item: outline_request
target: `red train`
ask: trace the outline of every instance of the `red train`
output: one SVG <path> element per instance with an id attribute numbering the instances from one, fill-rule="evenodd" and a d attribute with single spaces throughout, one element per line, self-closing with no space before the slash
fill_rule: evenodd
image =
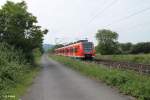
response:
<path id="1" fill-rule="evenodd" d="M 92 42 L 88 42 L 88 40 L 81 40 L 79 41 L 78 41 L 74 43 L 69 44 L 63 47 L 59 48 L 56 49 L 55 52 L 57 55 L 67 56 L 71 57 L 80 58 L 84 58 L 93 59 L 91 58 L 95 57 L 95 53 L 94 46 Z"/>

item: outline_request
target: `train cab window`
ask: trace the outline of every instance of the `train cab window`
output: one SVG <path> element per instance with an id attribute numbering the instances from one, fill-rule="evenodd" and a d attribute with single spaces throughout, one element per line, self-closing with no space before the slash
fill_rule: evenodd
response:
<path id="1" fill-rule="evenodd" d="M 84 51 L 87 52 L 91 52 L 93 48 L 93 44 L 90 42 L 84 42 L 83 45 Z"/>

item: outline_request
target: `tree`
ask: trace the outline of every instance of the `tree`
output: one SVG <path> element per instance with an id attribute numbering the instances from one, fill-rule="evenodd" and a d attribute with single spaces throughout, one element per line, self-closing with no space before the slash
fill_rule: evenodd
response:
<path id="1" fill-rule="evenodd" d="M 129 42 L 127 43 L 119 43 L 119 46 L 122 54 L 127 54 L 131 53 L 133 46 L 133 44 Z"/>
<path id="2" fill-rule="evenodd" d="M 55 49 L 60 48 L 64 46 L 63 44 L 58 44 L 52 47 L 52 48 L 47 51 L 50 53 L 54 53 L 55 51 Z"/>
<path id="3" fill-rule="evenodd" d="M 150 42 L 142 42 L 135 44 L 132 49 L 131 53 L 133 54 L 146 53 L 150 53 Z"/>
<path id="4" fill-rule="evenodd" d="M 43 37 L 48 31 L 49 30 L 43 30 L 42 31 L 41 26 L 36 25 L 37 21 L 37 18 L 27 11 L 27 6 L 25 2 L 23 1 L 19 3 L 15 3 L 10 1 L 6 1 L 8 2 L 0 9 L 0 42 L 6 42 L 11 45 L 13 45 L 17 48 L 21 48 L 26 55 L 29 59 L 31 58 L 32 54 L 31 54 L 33 49 L 38 48 L 42 51 L 42 47 Z"/>
<path id="5" fill-rule="evenodd" d="M 104 55 L 109 54 L 116 54 L 120 52 L 118 48 L 118 44 L 117 40 L 118 38 L 118 34 L 115 32 L 109 31 L 111 30 L 101 29 L 103 30 L 98 30 L 98 32 L 96 34 L 96 39 L 98 40 L 98 44 L 96 48 L 97 52 L 102 54 L 106 54 Z"/>

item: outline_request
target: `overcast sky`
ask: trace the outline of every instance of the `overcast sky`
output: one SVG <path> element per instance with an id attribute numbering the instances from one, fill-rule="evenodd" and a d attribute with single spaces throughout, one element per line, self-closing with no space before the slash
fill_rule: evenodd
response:
<path id="1" fill-rule="evenodd" d="M 119 35 L 119 41 L 122 42 L 131 42 L 135 43 L 139 42 L 150 41 L 150 0 L 24 0 L 26 1 L 28 6 L 28 10 L 34 14 L 38 18 L 39 24 L 44 28 L 48 28 L 49 32 L 44 38 L 44 43 L 55 44 L 55 42 L 67 42 L 74 41 L 78 39 L 82 39 L 87 38 L 95 43 L 96 43 L 95 34 L 96 33 L 98 29 L 104 29 L 102 28 L 110 29 L 113 31 L 117 32 Z M 3 5 L 6 1 L 7 0 L 0 0 L 0 5 Z M 17 2 L 22 0 L 10 0 Z"/>

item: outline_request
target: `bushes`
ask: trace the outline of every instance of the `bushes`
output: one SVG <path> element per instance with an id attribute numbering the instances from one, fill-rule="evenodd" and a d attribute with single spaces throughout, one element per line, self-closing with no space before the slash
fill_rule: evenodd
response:
<path id="1" fill-rule="evenodd" d="M 39 48 L 37 48 L 32 51 L 32 52 L 34 59 L 34 65 L 41 63 L 39 62 L 42 55 L 42 54 Z"/>
<path id="2" fill-rule="evenodd" d="M 118 46 L 121 52 L 119 53 L 124 54 L 130 54 L 132 50 L 133 46 L 133 44 L 129 42 L 130 43 L 119 43 L 119 46 Z"/>
<path id="3" fill-rule="evenodd" d="M 26 61 L 23 54 L 21 50 L 15 50 L 14 47 L 11 46 L 5 43 L 0 43 L 0 98 L 1 98 L 5 95 L 6 95 L 10 88 L 15 87 L 16 84 L 21 83 L 21 79 L 22 81 L 24 77 L 23 76 L 30 71 L 29 68 L 30 70 L 30 65 L 25 63 L 27 62 Z"/>
<path id="4" fill-rule="evenodd" d="M 94 77 L 95 79 L 102 80 L 108 84 L 114 86 L 118 87 L 120 91 L 126 94 L 128 94 L 138 98 L 140 100 L 150 100 L 150 77 L 145 75 L 138 75 L 136 72 L 132 71 L 123 70 L 115 69 L 111 69 L 107 68 L 104 66 L 92 63 L 87 63 L 79 61 L 76 61 L 69 58 L 57 56 L 52 56 L 52 58 L 78 71 L 79 71 L 84 74 L 91 77 Z"/>
<path id="5" fill-rule="evenodd" d="M 150 53 L 150 42 L 140 42 L 142 43 L 138 43 L 134 45 L 132 50 L 131 53 L 133 54 L 146 53 Z"/>
<path id="6" fill-rule="evenodd" d="M 110 43 L 107 47 L 108 48 L 103 48 L 107 46 L 106 45 L 105 43 L 105 46 L 101 47 L 100 45 L 96 46 L 96 48 L 95 48 L 97 53 L 99 53 L 103 55 L 119 54 L 145 54 L 150 53 L 150 42 L 142 42 L 135 44 L 133 44 L 129 42 L 130 43 L 118 43 L 111 45 Z M 108 53 L 104 53 L 101 51 L 105 51 L 103 52 L 108 51 L 110 52 Z M 108 47 L 113 46 L 113 49 Z"/>
<path id="7" fill-rule="evenodd" d="M 119 49 L 121 50 L 121 54 L 143 54 L 150 53 L 150 42 L 141 42 L 136 44 L 128 43 L 119 43 Z"/>

